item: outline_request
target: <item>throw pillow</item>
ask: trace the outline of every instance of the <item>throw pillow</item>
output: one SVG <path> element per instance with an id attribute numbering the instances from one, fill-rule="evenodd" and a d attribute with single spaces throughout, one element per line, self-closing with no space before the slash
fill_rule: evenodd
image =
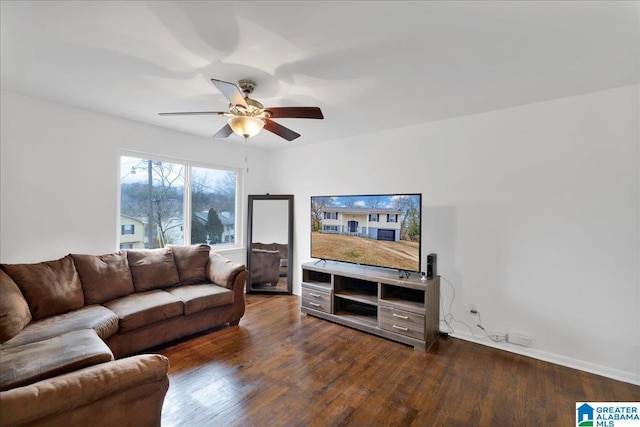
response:
<path id="1" fill-rule="evenodd" d="M 4 271 L 0 270 L 0 343 L 4 343 L 19 333 L 31 320 L 31 313 L 27 303 L 17 285 Z"/>
<path id="2" fill-rule="evenodd" d="M 20 289 L 28 304 L 34 320 L 75 310 L 84 307 L 84 298 L 80 280 L 71 256 L 67 255 L 61 259 L 31 264 L 5 264 L 0 267 L 13 279 Z"/>
<path id="3" fill-rule="evenodd" d="M 205 282 L 207 281 L 206 272 L 206 267 L 209 260 L 210 249 L 209 245 L 203 244 L 198 245 L 184 246 L 170 246 L 173 252 L 175 262 L 179 276 L 181 285 L 188 285 Z"/>
<path id="4" fill-rule="evenodd" d="M 180 281 L 171 248 L 160 248 L 158 249 L 149 249 L 127 250 L 127 256 L 136 292 L 141 292 L 156 289 L 160 289 L 178 285 Z"/>
<path id="5" fill-rule="evenodd" d="M 81 281 L 86 306 L 92 304 L 100 304 L 121 297 L 128 295 L 134 292 L 134 287 L 131 272 L 128 263 L 126 251 L 120 251 L 118 252 L 96 256 L 92 255 L 76 254 L 72 254 L 73 259 Z"/>

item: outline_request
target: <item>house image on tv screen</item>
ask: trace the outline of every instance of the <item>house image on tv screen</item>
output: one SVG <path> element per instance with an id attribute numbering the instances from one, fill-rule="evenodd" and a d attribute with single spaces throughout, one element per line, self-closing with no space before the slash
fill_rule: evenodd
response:
<path id="1" fill-rule="evenodd" d="M 401 236 L 401 230 L 400 217 L 402 213 L 400 210 L 385 208 L 333 207 L 329 207 L 322 212 L 321 226 L 320 231 L 324 233 L 339 234 L 370 238 L 375 240 L 392 241 L 399 241 Z"/>

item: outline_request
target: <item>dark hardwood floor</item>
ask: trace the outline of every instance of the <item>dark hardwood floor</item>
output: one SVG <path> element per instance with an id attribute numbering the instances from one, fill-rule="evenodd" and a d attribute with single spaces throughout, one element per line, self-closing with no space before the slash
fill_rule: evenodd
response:
<path id="1" fill-rule="evenodd" d="M 163 409 L 163 426 L 502 426 L 575 426 L 575 401 L 640 401 L 640 387 L 456 339 L 441 337 L 428 354 L 421 353 L 410 347 L 312 317 L 301 315 L 298 296 L 268 295 L 247 295 L 247 313 L 238 326 L 219 329 L 157 350 L 170 358 L 170 386 Z"/>

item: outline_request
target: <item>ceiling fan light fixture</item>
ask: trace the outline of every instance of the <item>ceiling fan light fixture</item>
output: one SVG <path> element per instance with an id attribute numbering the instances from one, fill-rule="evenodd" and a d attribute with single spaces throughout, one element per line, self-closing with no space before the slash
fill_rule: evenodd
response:
<path id="1" fill-rule="evenodd" d="M 250 116 L 236 116 L 229 118 L 228 123 L 234 133 L 243 137 L 246 138 L 252 137 L 256 135 L 261 131 L 265 124 L 264 121 L 258 118 Z"/>

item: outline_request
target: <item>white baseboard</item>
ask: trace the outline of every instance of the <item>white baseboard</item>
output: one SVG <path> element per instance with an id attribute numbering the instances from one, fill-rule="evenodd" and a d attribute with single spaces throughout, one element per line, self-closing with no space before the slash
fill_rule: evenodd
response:
<path id="1" fill-rule="evenodd" d="M 488 339 L 478 339 L 474 337 L 469 333 L 461 332 L 454 332 L 449 334 L 450 336 L 494 348 L 518 354 L 551 363 L 588 372 L 594 374 L 640 386 L 640 374 L 620 370 L 577 359 L 567 357 L 527 347 L 523 347 L 508 343 L 496 343 Z"/>

